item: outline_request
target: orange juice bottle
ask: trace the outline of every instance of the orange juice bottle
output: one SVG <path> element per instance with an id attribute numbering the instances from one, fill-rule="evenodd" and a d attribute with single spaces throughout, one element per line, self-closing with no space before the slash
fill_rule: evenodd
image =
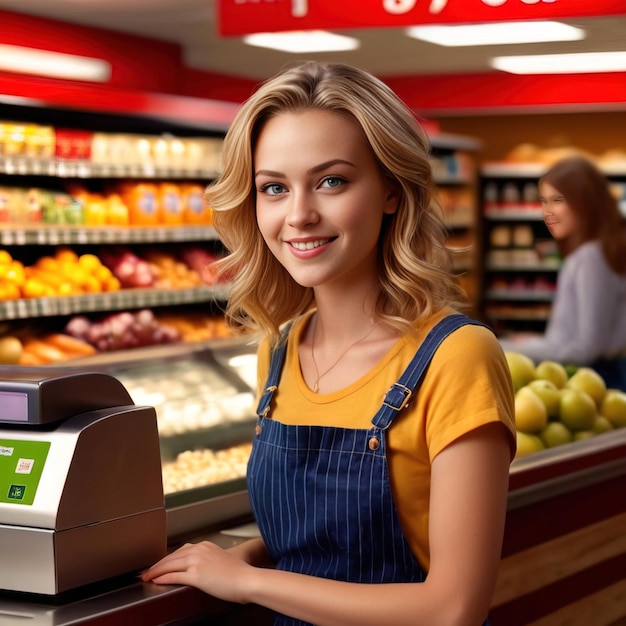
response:
<path id="1" fill-rule="evenodd" d="M 129 224 L 139 226 L 146 226 L 157 225 L 161 223 L 161 210 L 157 185 L 149 182 L 139 182 L 137 183 L 126 183 L 122 188 L 120 194 L 125 204 L 128 208 L 129 218 Z"/>
<path id="2" fill-rule="evenodd" d="M 181 193 L 179 185 L 167 182 L 163 182 L 158 186 L 159 202 L 161 209 L 161 223 L 165 225 L 179 225 L 183 223 L 183 209 Z"/>
<path id="3" fill-rule="evenodd" d="M 208 225 L 212 224 L 212 213 L 211 209 L 204 198 L 204 186 L 200 184 L 187 183 L 181 186 L 181 191 L 184 223 L 189 224 L 199 224 Z"/>

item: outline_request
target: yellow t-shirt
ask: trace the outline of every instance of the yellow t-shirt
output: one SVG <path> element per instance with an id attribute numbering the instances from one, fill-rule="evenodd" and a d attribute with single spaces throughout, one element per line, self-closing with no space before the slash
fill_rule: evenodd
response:
<path id="1" fill-rule="evenodd" d="M 502 422 L 510 434 L 511 457 L 515 450 L 514 402 L 513 389 L 507 364 L 499 343 L 491 331 L 481 326 L 465 325 L 451 334 L 440 344 L 422 381 L 419 391 L 407 408 L 398 413 L 388 431 L 388 460 L 393 496 L 405 537 L 423 569 L 429 569 L 429 542 L 428 531 L 431 463 L 436 455 L 459 437 L 487 423 Z M 420 326 L 417 335 L 402 337 L 375 368 L 347 388 L 328 394 L 316 394 L 308 388 L 301 374 L 298 356 L 299 339 L 311 313 L 298 318 L 291 328 L 285 363 L 278 390 L 274 396 L 272 418 L 286 424 L 368 429 L 389 387 L 398 380 L 431 328 L 450 311 L 446 311 Z M 263 341 L 259 347 L 258 370 L 259 389 L 263 389 L 269 370 L 269 341 Z"/>

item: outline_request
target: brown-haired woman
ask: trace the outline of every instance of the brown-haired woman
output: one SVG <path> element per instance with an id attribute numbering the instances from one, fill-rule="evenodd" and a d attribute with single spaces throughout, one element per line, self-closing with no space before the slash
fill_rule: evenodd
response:
<path id="1" fill-rule="evenodd" d="M 626 390 L 626 232 L 624 220 L 606 177 L 593 163 L 579 155 L 556 162 L 539 180 L 539 190 L 544 220 L 558 246 L 564 261 L 559 273 L 555 297 L 545 333 L 537 337 L 525 336 L 502 339 L 503 349 L 524 353 L 535 361 L 553 360 L 566 364 L 592 367 L 603 376 L 608 386 Z"/>

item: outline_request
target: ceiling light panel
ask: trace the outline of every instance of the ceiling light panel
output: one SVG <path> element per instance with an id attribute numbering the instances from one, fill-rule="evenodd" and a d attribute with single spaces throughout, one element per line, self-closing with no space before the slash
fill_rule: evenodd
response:
<path id="1" fill-rule="evenodd" d="M 353 50 L 359 48 L 359 41 L 354 38 L 323 31 L 288 31 L 275 33 L 257 33 L 246 36 L 242 39 L 246 44 L 254 46 L 273 49 L 293 54 L 306 53 L 342 51 Z"/>
<path id="2" fill-rule="evenodd" d="M 514 74 L 556 74 L 614 72 L 626 72 L 626 51 L 559 54 L 513 56 L 494 57 L 489 64 L 495 69 Z"/>
<path id="3" fill-rule="evenodd" d="M 413 38 L 448 47 L 499 45 L 563 41 L 574 41 L 583 39 L 586 35 L 584 30 L 558 22 L 550 21 L 513 21 L 509 22 L 442 26 L 415 26 L 406 30 L 407 35 Z"/>
<path id="4" fill-rule="evenodd" d="M 104 60 L 7 44 L 0 44 L 0 70 L 72 80 L 81 80 L 93 82 L 105 82 L 109 80 L 111 72 L 110 64 Z"/>

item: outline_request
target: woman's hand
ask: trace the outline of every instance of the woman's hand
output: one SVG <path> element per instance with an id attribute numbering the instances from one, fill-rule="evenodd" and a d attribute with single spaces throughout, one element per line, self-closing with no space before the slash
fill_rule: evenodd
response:
<path id="1" fill-rule="evenodd" d="M 205 541 L 197 544 L 185 544 L 150 567 L 141 574 L 141 579 L 145 582 L 151 581 L 158 584 L 177 584 L 195 587 L 213 596 L 226 601 L 244 603 L 248 601 L 245 590 L 255 568 L 246 563 L 234 553 L 223 549 L 213 543 Z"/>

